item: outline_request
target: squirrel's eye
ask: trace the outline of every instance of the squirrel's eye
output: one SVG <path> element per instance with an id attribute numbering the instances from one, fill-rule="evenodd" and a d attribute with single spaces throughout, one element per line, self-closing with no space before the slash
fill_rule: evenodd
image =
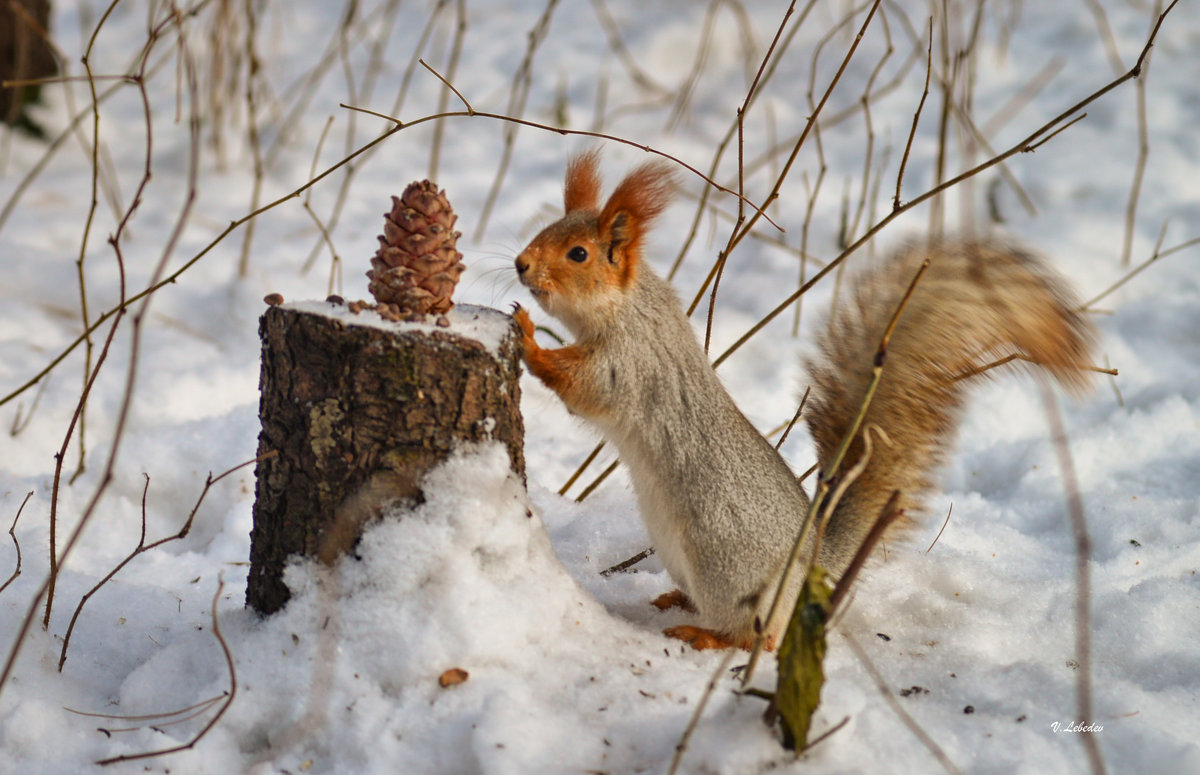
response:
<path id="1" fill-rule="evenodd" d="M 587 260 L 588 256 L 588 253 L 586 249 L 580 246 L 575 246 L 570 249 L 567 254 L 568 259 L 574 262 L 581 263 Z"/>

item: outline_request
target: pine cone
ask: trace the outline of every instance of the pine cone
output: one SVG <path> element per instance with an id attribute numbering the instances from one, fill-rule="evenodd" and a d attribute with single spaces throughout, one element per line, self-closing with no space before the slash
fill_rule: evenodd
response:
<path id="1" fill-rule="evenodd" d="M 411 183 L 399 198 L 392 196 L 393 208 L 385 217 L 384 234 L 379 237 L 381 245 L 371 262 L 369 290 L 380 305 L 395 305 L 401 317 L 418 317 L 427 314 L 444 314 L 454 306 L 450 297 L 465 267 L 461 253 L 456 250 L 456 242 L 461 233 L 452 230 L 457 218 L 444 194 L 429 180 Z"/>

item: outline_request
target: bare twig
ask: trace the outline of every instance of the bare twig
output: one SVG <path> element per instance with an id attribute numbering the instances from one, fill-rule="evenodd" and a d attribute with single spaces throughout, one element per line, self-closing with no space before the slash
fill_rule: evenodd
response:
<path id="1" fill-rule="evenodd" d="M 131 323 L 131 344 L 122 398 L 114 424 L 107 458 L 96 489 L 86 505 L 65 544 L 57 555 L 52 554 L 53 568 L 34 595 L 17 631 L 0 675 L 0 693 L 3 692 L 43 598 L 47 599 L 47 625 L 49 618 L 49 596 L 61 565 L 72 552 L 95 513 L 113 478 L 118 453 L 122 444 L 129 417 L 138 370 L 141 337 L 151 292 L 147 290 L 140 294 L 142 301 Z M 148 288 L 160 287 L 164 280 L 165 269 L 188 221 L 196 196 L 200 143 L 200 124 L 194 62 L 181 37 L 181 60 L 187 74 L 190 111 L 188 123 L 189 145 L 186 194 L 175 224 L 163 246 L 161 255 L 148 281 Z M 140 191 L 135 197 L 109 242 L 114 251 L 119 274 L 121 302 L 112 313 L 117 316 L 109 336 L 109 342 L 130 301 L 126 296 L 124 263 L 120 237 L 141 200 Z M 143 49 L 142 64 L 138 87 L 148 126 L 149 124 L 149 100 L 145 89 L 144 70 L 150 43 Z M 156 30 L 160 30 L 172 23 L 181 23 L 182 17 L 169 12 L 166 19 Z M 92 370 L 91 383 L 95 380 L 97 370 Z M 148 130 L 147 147 L 151 143 Z M 151 41 L 157 38 L 152 32 Z"/>
<path id="2" fill-rule="evenodd" d="M 1169 249 L 1160 251 L 1159 247 L 1162 241 L 1162 236 L 1165 232 L 1165 223 L 1163 229 L 1160 233 L 1158 244 L 1150 257 L 1127 273 L 1123 277 L 1100 293 L 1079 307 L 1082 312 L 1092 309 L 1097 302 L 1106 297 L 1132 279 L 1159 259 L 1193 246 L 1200 245 L 1200 237 L 1193 238 Z"/>
<path id="3" fill-rule="evenodd" d="M 126 314 L 128 307 L 155 293 L 162 288 L 175 282 L 233 232 L 251 220 L 272 209 L 299 196 L 327 177 L 373 149 L 404 127 L 397 124 L 294 190 L 233 221 L 200 250 L 173 272 L 164 276 L 93 319 L 91 326 L 63 349 L 42 369 L 27 381 L 9 393 L 0 398 L 1 407 L 27 390 L 52 371 L 92 333 L 115 316 Z"/>
<path id="4" fill-rule="evenodd" d="M 1041 366 L 1041 362 L 1025 354 L 1014 353 L 983 365 L 974 367 L 952 377 L 950 381 L 957 381 L 970 378 L 991 370 L 1016 361 L 1022 361 Z M 1095 366 L 1081 367 L 1085 370 L 1116 376 L 1118 375 L 1118 371 L 1114 369 Z"/>
<path id="5" fill-rule="evenodd" d="M 870 530 L 858 548 L 853 559 L 839 580 L 830 598 L 829 605 L 830 618 L 834 615 L 847 595 L 861 569 L 888 528 L 904 514 L 903 509 L 896 507 L 900 497 L 900 490 L 894 490 L 872 525 Z"/>
<path id="6" fill-rule="evenodd" d="M 627 570 L 648 557 L 654 554 L 653 548 L 648 548 L 633 556 L 600 572 L 601 577 L 607 577 L 617 573 L 625 572 Z"/>
<path id="7" fill-rule="evenodd" d="M 1159 17 L 1138 59 L 1128 72 L 1104 85 L 1060 113 L 1004 152 L 963 172 L 907 202 L 899 209 L 892 210 L 803 285 L 773 309 L 730 346 L 723 354 L 713 361 L 714 367 L 718 366 L 842 262 L 901 214 L 965 180 L 1019 153 L 1030 152 L 1082 117 L 1071 118 L 1085 107 L 1139 74 L 1144 62 L 1156 39 L 1163 22 L 1179 0 L 1174 0 Z"/>
<path id="8" fill-rule="evenodd" d="M 237 696 L 237 675 L 230 649 L 220 630 L 217 608 L 219 599 L 224 588 L 224 582 L 222 578 L 213 597 L 211 607 L 212 631 L 222 651 L 229 675 L 230 688 L 224 698 L 224 702 L 210 720 L 186 743 L 176 746 L 139 753 L 108 758 L 97 761 L 98 765 L 105 766 L 116 763 L 164 756 L 192 749 L 219 721 Z"/>
<path id="9" fill-rule="evenodd" d="M 933 21 L 932 16 L 929 21 L 929 43 L 927 51 L 927 67 L 923 91 L 917 107 L 914 112 L 912 124 L 902 156 L 897 175 L 896 189 L 893 201 L 893 209 L 899 209 L 901 205 L 901 191 L 903 178 L 919 121 L 920 115 L 929 93 L 929 86 L 932 69 L 932 53 Z"/>
<path id="10" fill-rule="evenodd" d="M 702 179 L 708 185 L 721 192 L 742 199 L 755 213 L 756 217 L 761 217 L 778 229 L 783 230 L 761 208 L 747 198 L 740 197 L 737 192 L 718 183 L 709 176 L 677 157 L 648 145 L 609 133 L 560 128 L 546 124 L 507 115 L 476 110 L 448 112 L 428 115 L 406 122 L 383 113 L 343 103 L 339 106 L 352 111 L 361 112 L 391 121 L 394 125 L 387 133 L 371 143 L 371 148 L 384 139 L 387 135 L 425 123 L 445 118 L 476 118 L 496 120 L 551 132 L 565 136 L 570 135 L 596 138 L 610 141 L 637 148 L 647 153 L 664 158 Z M 317 181 L 313 180 L 300 190 L 306 189 Z M 296 196 L 296 192 L 283 199 Z M 366 151 L 365 147 L 357 153 Z"/>
<path id="11" fill-rule="evenodd" d="M 85 605 L 101 588 L 134 559 L 140 555 L 172 541 L 184 539 L 188 535 L 197 513 L 206 496 L 213 485 L 236 471 L 263 460 L 275 457 L 278 453 L 273 450 L 250 460 L 239 464 L 214 477 L 210 471 L 201 493 L 181 528 L 176 533 L 146 544 L 146 498 L 150 482 L 149 474 L 145 475 L 145 482 L 141 503 L 141 530 L 139 540 L 135 548 L 81 598 L 71 618 L 61 646 L 58 669 L 61 672 L 66 659 L 73 629 Z"/>
<path id="12" fill-rule="evenodd" d="M 15 530 L 17 523 L 26 504 L 35 492 L 30 490 L 22 501 L 18 509 L 8 533 L 13 541 L 16 554 L 16 561 L 14 570 L 8 579 L 2 584 L 0 584 L 0 594 L 21 574 L 22 555 L 19 542 L 15 535 Z"/>
<path id="13" fill-rule="evenodd" d="M 730 238 L 723 252 L 727 260 L 728 256 L 757 224 L 759 218 L 767 218 L 765 211 L 776 199 L 794 163 L 819 117 L 822 110 L 839 82 L 855 53 L 882 0 L 874 0 L 863 22 L 820 100 L 812 111 L 799 138 L 794 145 L 772 189 L 764 199 L 761 207 L 742 225 L 731 233 Z M 689 316 L 704 295 L 718 268 L 714 266 L 698 291 L 688 309 Z"/>
<path id="14" fill-rule="evenodd" d="M 775 450 L 781 449 L 792 429 L 799 419 L 804 408 L 810 393 L 811 387 L 807 385 L 794 415 L 784 430 L 775 446 Z"/>

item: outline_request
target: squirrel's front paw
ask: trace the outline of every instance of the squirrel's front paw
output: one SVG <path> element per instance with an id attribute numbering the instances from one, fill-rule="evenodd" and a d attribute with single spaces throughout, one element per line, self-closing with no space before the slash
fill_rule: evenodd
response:
<path id="1" fill-rule="evenodd" d="M 532 340 L 535 332 L 535 327 L 526 309 L 515 303 L 512 317 L 522 331 L 523 338 L 526 340 Z"/>

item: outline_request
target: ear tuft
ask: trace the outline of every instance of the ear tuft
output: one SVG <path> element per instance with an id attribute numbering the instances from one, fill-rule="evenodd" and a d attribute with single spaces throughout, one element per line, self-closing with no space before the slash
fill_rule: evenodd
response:
<path id="1" fill-rule="evenodd" d="M 610 253 L 614 247 L 620 247 L 629 254 L 636 256 L 654 219 L 666 209 L 672 198 L 675 179 L 672 166 L 668 162 L 660 160 L 642 164 L 627 175 L 613 192 L 600 213 L 598 224 L 601 234 L 606 234 L 611 241 Z"/>
<path id="2" fill-rule="evenodd" d="M 594 210 L 598 208 L 601 183 L 599 172 L 600 150 L 591 149 L 573 157 L 568 164 L 565 180 L 564 202 L 565 212 L 569 213 L 579 210 Z"/>

